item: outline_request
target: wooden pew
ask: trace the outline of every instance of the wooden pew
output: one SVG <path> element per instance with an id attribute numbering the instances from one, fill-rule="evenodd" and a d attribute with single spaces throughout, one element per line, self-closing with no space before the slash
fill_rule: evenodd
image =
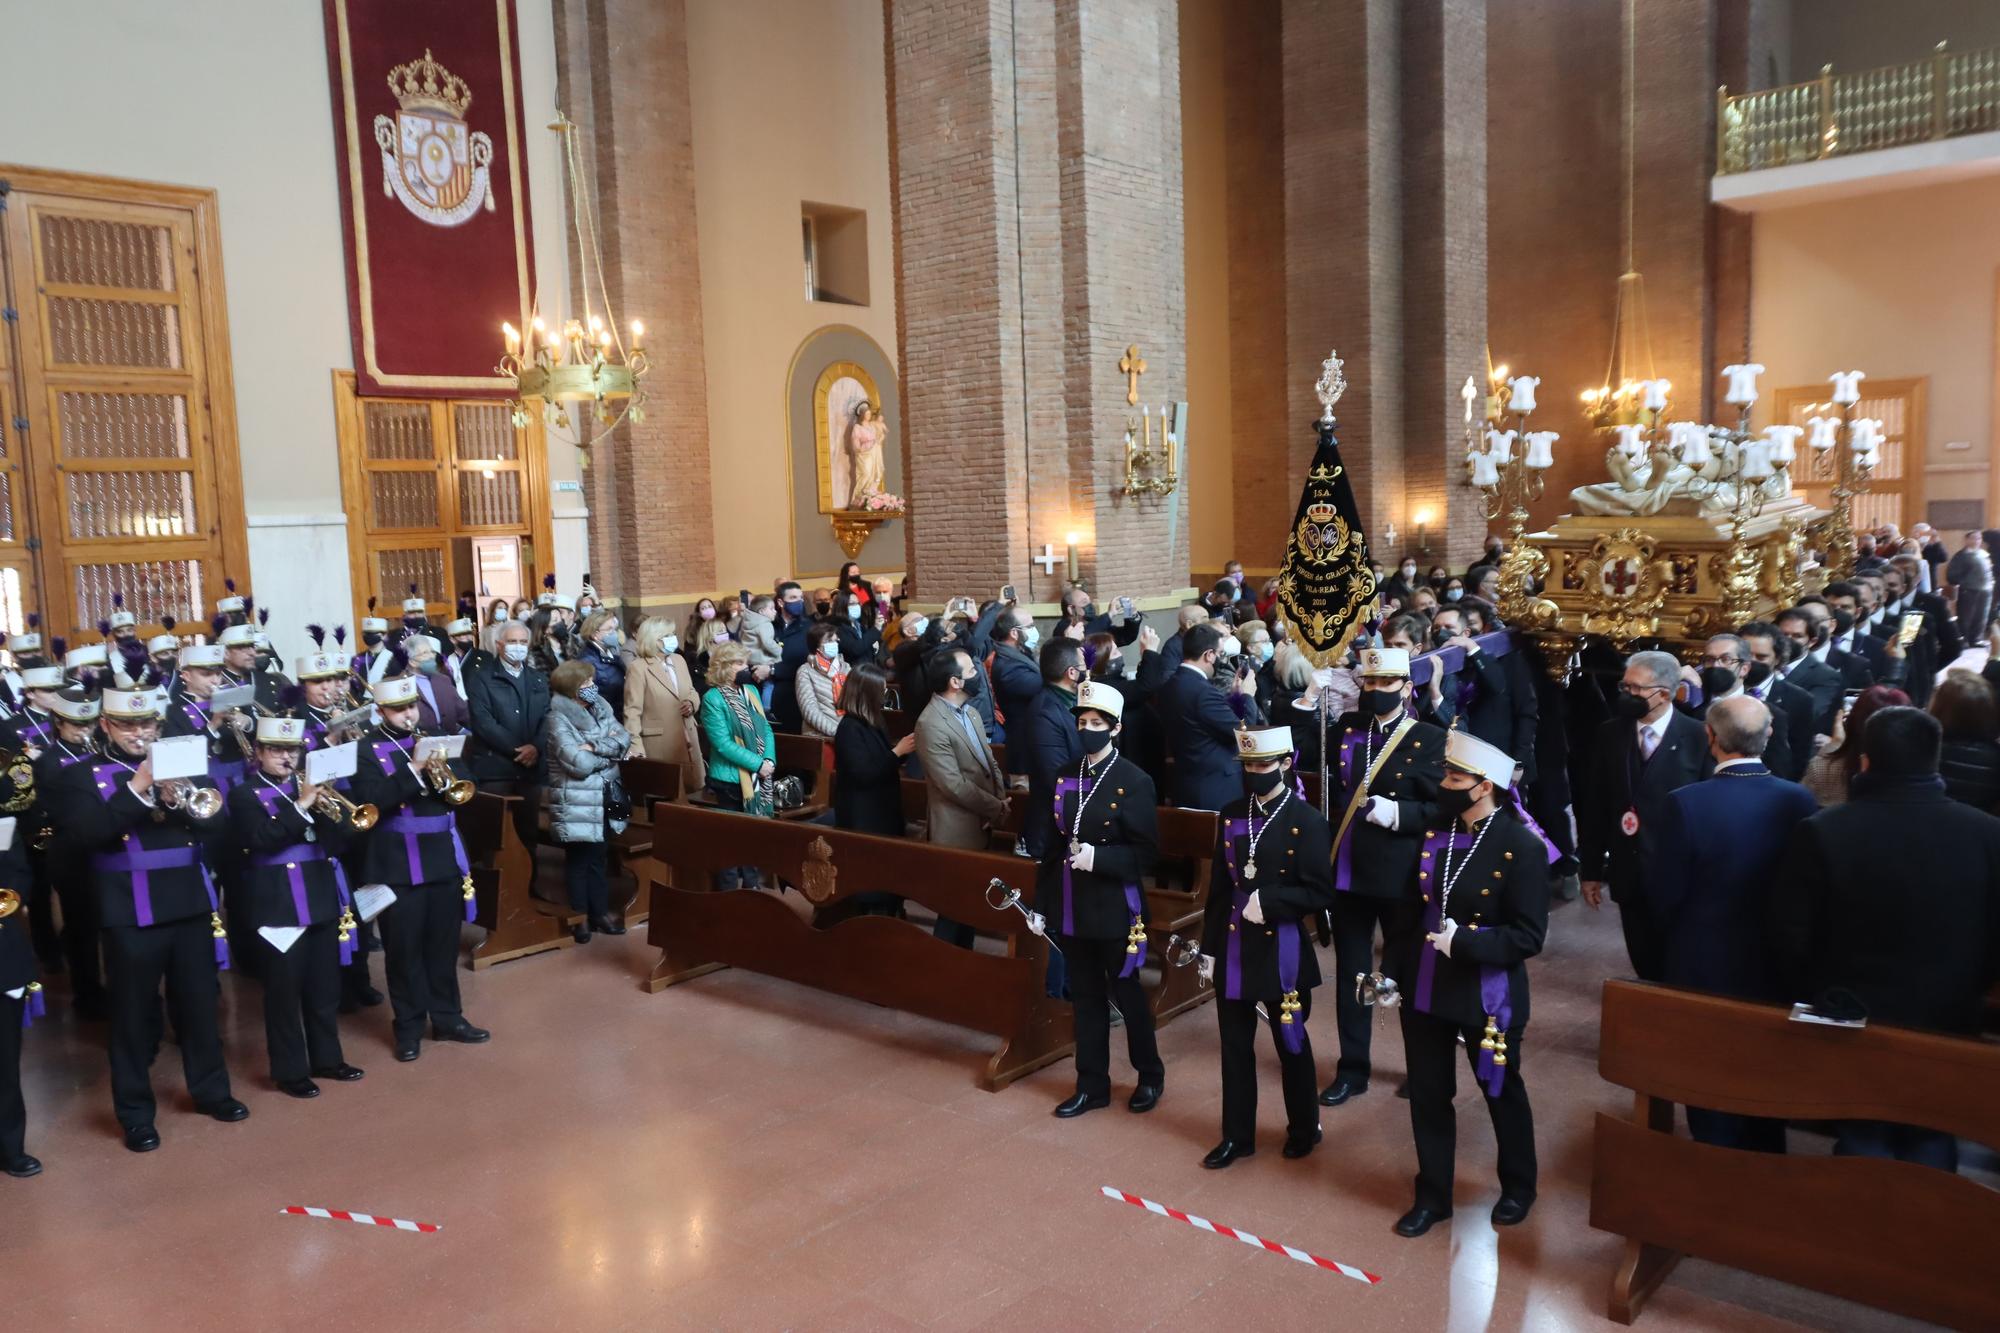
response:
<path id="1" fill-rule="evenodd" d="M 456 811 L 460 832 L 472 869 L 478 923 L 488 934 L 472 951 L 470 965 L 473 970 L 547 950 L 572 947 L 573 943 L 566 920 L 566 907 L 530 896 L 529 887 L 534 853 L 521 842 L 515 827 L 513 806 L 521 798 L 480 792 Z"/>
<path id="2" fill-rule="evenodd" d="M 1791 1022 L 1785 1009 L 1632 982 L 1611 980 L 1604 985 L 1599 1064 L 1601 1076 L 1636 1093 L 1632 1119 L 1598 1114 L 1593 1155 L 1591 1225 L 1626 1237 L 1625 1257 L 1610 1286 L 1609 1317 L 1630 1324 L 1683 1253 L 1957 1328 L 1991 1326 L 2000 1303 L 2000 1265 L 1993 1262 L 2000 1229 L 2000 1194 L 1969 1179 L 1908 1163 L 1851 1157 L 1771 1155 L 1709 1146 L 1673 1136 L 1675 1103 L 1734 1113 L 1800 1120 L 1881 1120 L 1938 1130 L 1987 1144 L 2000 1143 L 2000 1046 L 1881 1025 L 1855 1030 Z"/>
<path id="3" fill-rule="evenodd" d="M 674 885 L 654 885 L 648 941 L 662 950 L 646 988 L 655 992 L 731 965 L 990 1033 L 1002 1042 L 978 1081 L 991 1092 L 1072 1052 L 1070 1009 L 1043 993 L 1048 944 L 1028 931 L 1021 913 L 991 909 L 983 895 L 993 877 L 1025 890 L 1031 865 L 1012 855 L 954 849 L 783 820 L 761 820 L 689 804 L 657 803 L 655 855 L 673 871 Z M 770 878 L 795 886 L 811 908 L 823 909 L 864 892 L 887 892 L 1006 940 L 1005 954 L 956 948 L 912 922 L 877 915 L 849 916 L 824 929 L 814 927 L 787 894 L 751 890 L 715 891 L 707 888 L 726 866 L 756 865 Z"/>
<path id="4" fill-rule="evenodd" d="M 664 867 L 653 865 L 653 833 L 651 809 L 655 801 L 678 801 L 682 795 L 683 772 L 679 764 L 634 757 L 621 763 L 621 778 L 632 807 L 632 816 L 626 831 L 613 839 L 611 850 L 614 870 L 622 866 L 634 879 L 631 896 L 612 907 L 629 928 L 648 919 L 650 883 L 668 874 Z"/>
<path id="5" fill-rule="evenodd" d="M 833 797 L 830 743 L 800 735 L 774 733 L 776 744 L 775 768 L 780 775 L 795 774 L 804 779 L 805 799 L 803 806 L 777 813 L 777 818 L 786 821 L 809 821 L 831 808 Z"/>

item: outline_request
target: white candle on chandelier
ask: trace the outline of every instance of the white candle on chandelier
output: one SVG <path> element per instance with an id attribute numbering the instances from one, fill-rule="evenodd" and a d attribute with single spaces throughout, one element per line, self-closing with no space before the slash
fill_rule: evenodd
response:
<path id="1" fill-rule="evenodd" d="M 1764 439 L 1753 438 L 1743 441 L 1740 476 L 1743 480 L 1757 482 L 1769 479 L 1773 473 L 1770 442 Z"/>
<path id="2" fill-rule="evenodd" d="M 1492 455 L 1488 453 L 1476 452 L 1470 455 L 1472 466 L 1472 484 L 1477 487 L 1490 487 L 1497 486 L 1499 480 L 1497 466 Z"/>
<path id="3" fill-rule="evenodd" d="M 1692 468 L 1700 468 L 1710 463 L 1714 457 L 1710 442 L 1709 428 L 1705 424 L 1694 422 L 1678 423 L 1683 429 L 1681 452 L 1682 462 Z"/>
<path id="4" fill-rule="evenodd" d="M 502 322 L 503 334 L 508 352 L 513 353 L 518 350 L 520 343 L 520 335 L 517 329 L 509 322 Z"/>
<path id="5" fill-rule="evenodd" d="M 1730 405 L 1747 406 L 1756 403 L 1758 396 L 1756 379 L 1766 368 L 1761 364 L 1749 363 L 1726 366 L 1723 371 L 1729 382 L 1725 400 Z"/>
<path id="6" fill-rule="evenodd" d="M 1504 430 L 1490 429 L 1485 433 L 1489 448 L 1489 455 L 1495 464 L 1504 464 L 1511 461 L 1513 443 L 1517 437 L 1517 432 L 1513 430 Z"/>
<path id="7" fill-rule="evenodd" d="M 634 350 L 638 350 L 642 344 L 644 333 L 644 327 L 641 321 L 635 320 L 630 323 Z"/>
<path id="8" fill-rule="evenodd" d="M 1644 428 L 1636 424 L 1626 423 L 1617 425 L 1613 428 L 1618 440 L 1616 447 L 1619 452 L 1628 458 L 1636 461 L 1644 455 Z"/>
<path id="9" fill-rule="evenodd" d="M 1535 390 L 1541 381 L 1539 377 L 1529 376 L 1518 376 L 1508 381 L 1510 392 L 1509 410 L 1518 414 L 1529 414 L 1536 410 Z"/>
<path id="10" fill-rule="evenodd" d="M 1881 444 L 1883 423 L 1879 419 L 1861 418 L 1852 422 L 1850 428 L 1850 441 L 1853 451 L 1858 455 L 1875 453 Z"/>
<path id="11" fill-rule="evenodd" d="M 1835 417 L 1814 416 L 1809 419 L 1808 425 L 1810 429 L 1809 447 L 1822 452 L 1832 449 L 1836 444 L 1840 420 Z"/>
<path id="12" fill-rule="evenodd" d="M 1859 401 L 1859 383 L 1867 374 L 1863 371 L 1834 372 L 1828 379 L 1833 386 L 1832 402 L 1837 405 L 1853 405 Z"/>
<path id="13" fill-rule="evenodd" d="M 1796 458 L 1796 442 L 1805 429 L 1796 425 L 1777 424 L 1766 427 L 1763 433 L 1770 446 L 1770 457 L 1773 464 L 1788 465 Z"/>
<path id="14" fill-rule="evenodd" d="M 1537 431 L 1527 433 L 1523 438 L 1525 443 L 1523 460 L 1526 467 L 1536 470 L 1544 470 L 1553 466 L 1553 444 L 1559 437 L 1559 433 L 1554 431 Z"/>
<path id="15" fill-rule="evenodd" d="M 1663 412 L 1667 407 L 1670 382 L 1664 379 L 1651 379 L 1642 382 L 1643 397 L 1642 406 L 1644 410 L 1651 412 Z"/>

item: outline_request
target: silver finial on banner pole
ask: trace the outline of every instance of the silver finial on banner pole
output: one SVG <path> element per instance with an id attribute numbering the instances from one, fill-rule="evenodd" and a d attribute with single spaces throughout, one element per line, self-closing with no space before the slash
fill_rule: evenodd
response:
<path id="1" fill-rule="evenodd" d="M 1331 424 L 1334 420 L 1333 407 L 1345 391 L 1347 384 L 1343 371 L 1344 362 L 1334 349 L 1322 364 L 1322 373 L 1315 386 L 1317 395 L 1323 406 L 1321 424 Z"/>

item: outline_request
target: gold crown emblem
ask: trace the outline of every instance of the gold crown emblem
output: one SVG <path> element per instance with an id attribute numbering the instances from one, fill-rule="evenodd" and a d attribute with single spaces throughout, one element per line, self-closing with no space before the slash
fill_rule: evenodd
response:
<path id="1" fill-rule="evenodd" d="M 452 74 L 433 58 L 431 51 L 427 48 L 421 60 L 395 67 L 389 72 L 387 83 L 405 111 L 434 110 L 462 119 L 472 99 L 471 90 L 464 80 Z"/>
<path id="2" fill-rule="evenodd" d="M 1333 521 L 1337 512 L 1333 504 L 1326 502 L 1319 502 L 1308 506 L 1305 512 L 1308 520 L 1314 523 L 1323 524 Z"/>

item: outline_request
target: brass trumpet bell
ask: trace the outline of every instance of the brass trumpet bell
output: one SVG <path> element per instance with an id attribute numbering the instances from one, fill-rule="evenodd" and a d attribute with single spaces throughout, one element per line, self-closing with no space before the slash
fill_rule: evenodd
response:
<path id="1" fill-rule="evenodd" d="M 437 796 L 449 805 L 456 806 L 463 805 L 471 799 L 475 791 L 474 784 L 467 780 L 457 778 L 452 772 L 446 759 L 441 753 L 434 753 L 426 764 L 426 771 Z"/>
<path id="2" fill-rule="evenodd" d="M 0 920 L 15 913 L 21 908 L 22 900 L 19 894 L 11 889 L 0 888 Z"/>
<path id="3" fill-rule="evenodd" d="M 357 805 L 332 786 L 323 786 L 314 806 L 330 819 L 337 822 L 344 819 L 356 832 L 364 832 L 372 828 L 379 820 L 379 811 L 374 805 L 365 803 Z"/>
<path id="4" fill-rule="evenodd" d="M 161 804 L 172 809 L 184 808 L 197 819 L 209 820 L 221 812 L 224 798 L 220 792 L 212 788 L 195 787 L 184 780 L 169 780 L 156 784 Z"/>

